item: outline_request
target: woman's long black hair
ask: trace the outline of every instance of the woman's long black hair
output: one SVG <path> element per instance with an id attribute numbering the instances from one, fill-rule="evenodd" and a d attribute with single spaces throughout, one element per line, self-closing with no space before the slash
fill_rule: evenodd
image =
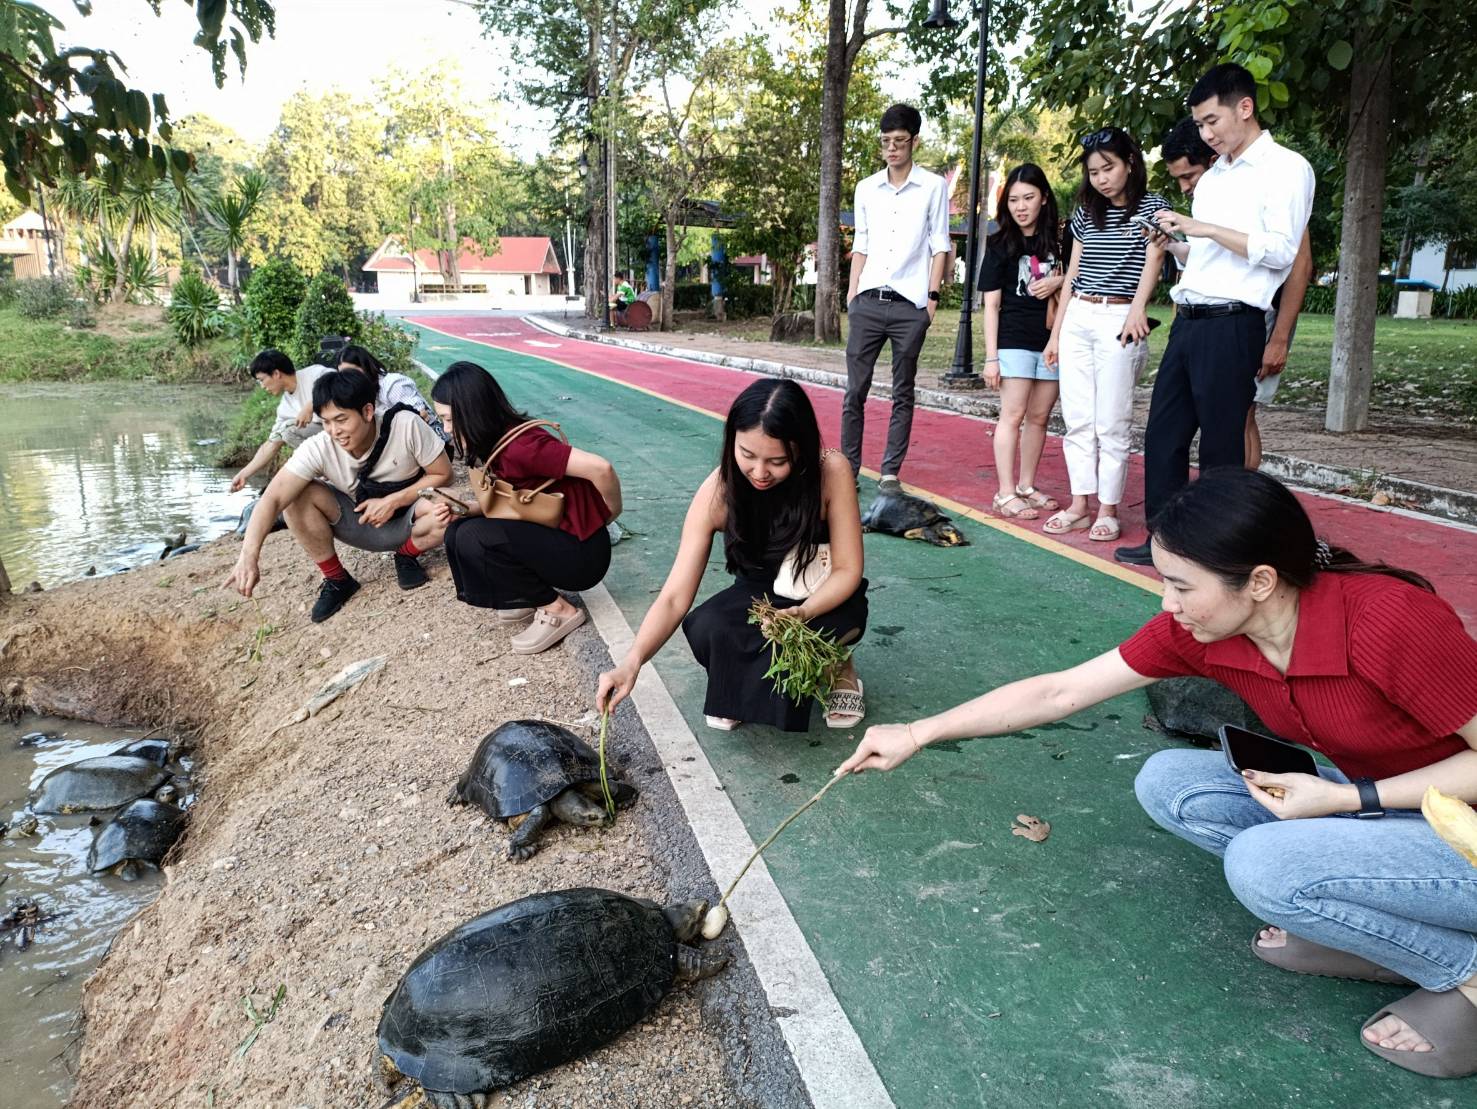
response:
<path id="1" fill-rule="evenodd" d="M 1094 153 L 1108 153 L 1127 164 L 1129 171 L 1124 194 L 1125 206 L 1131 215 L 1147 191 L 1147 172 L 1141 149 L 1136 140 L 1121 128 L 1111 127 L 1097 132 L 1086 141 L 1079 160 L 1082 170 L 1082 182 L 1077 195 L 1077 204 L 1085 210 L 1094 227 L 1100 230 L 1105 227 L 1108 207 L 1108 199 L 1092 185 L 1088 172 L 1087 162 Z"/>
<path id="2" fill-rule="evenodd" d="M 452 364 L 432 386 L 432 401 L 448 406 L 452 412 L 452 437 L 459 456 L 470 464 L 478 465 L 486 458 L 506 431 L 528 420 L 528 416 L 514 408 L 497 382 L 485 368 L 469 361 L 459 361 Z"/>
<path id="3" fill-rule="evenodd" d="M 792 380 L 763 378 L 747 387 L 732 404 L 726 420 L 719 469 L 725 506 L 725 534 L 728 571 L 738 575 L 757 575 L 775 567 L 791 550 L 797 549 L 800 572 L 809 566 L 823 537 L 821 453 L 821 436 L 812 404 L 802 388 Z M 766 490 L 757 490 L 737 467 L 735 444 L 737 433 L 756 429 L 784 444 L 791 467 L 789 477 Z"/>
<path id="4" fill-rule="evenodd" d="M 386 368 L 375 356 L 364 347 L 351 344 L 343 348 L 339 353 L 338 366 L 349 364 L 367 375 L 378 389 Z"/>
<path id="5" fill-rule="evenodd" d="M 1007 177 L 997 205 L 996 218 L 998 229 L 989 239 L 989 245 L 1001 247 L 1008 258 L 1032 255 L 1037 257 L 1060 256 L 1059 210 L 1056 198 L 1044 171 L 1035 163 L 1026 163 L 1012 169 Z M 1019 182 L 1037 189 L 1044 200 L 1038 217 L 1035 230 L 1031 236 L 1026 237 L 1010 211 L 1008 201 L 1011 188 Z"/>
<path id="6" fill-rule="evenodd" d="M 1350 552 L 1318 539 L 1306 511 L 1287 487 L 1267 475 L 1237 467 L 1212 468 L 1175 494 L 1151 522 L 1153 541 L 1164 550 L 1209 569 L 1231 589 L 1242 589 L 1257 565 L 1272 566 L 1280 578 L 1299 589 L 1308 588 L 1317 573 L 1376 573 L 1391 576 L 1434 594 L 1432 584 L 1419 574 L 1377 562 L 1364 562 Z"/>

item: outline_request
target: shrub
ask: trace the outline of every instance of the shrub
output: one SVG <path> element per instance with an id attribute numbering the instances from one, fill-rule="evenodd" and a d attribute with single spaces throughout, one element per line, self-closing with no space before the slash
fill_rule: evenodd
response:
<path id="1" fill-rule="evenodd" d="M 12 276 L 2 276 L 0 280 L 0 307 L 9 306 L 15 302 L 17 295 L 17 282 Z"/>
<path id="2" fill-rule="evenodd" d="M 1442 318 L 1473 319 L 1477 317 L 1477 286 L 1470 286 L 1456 291 L 1436 291 L 1433 297 L 1433 315 Z"/>
<path id="3" fill-rule="evenodd" d="M 225 434 L 216 464 L 225 467 L 238 467 L 245 464 L 268 437 L 274 424 L 278 398 L 259 388 L 253 388 L 243 398 L 240 406 Z"/>
<path id="4" fill-rule="evenodd" d="M 272 347 L 286 351 L 291 348 L 296 331 L 296 315 L 305 295 L 307 284 L 305 278 L 292 262 L 284 258 L 275 258 L 254 269 L 246 286 L 242 312 L 242 321 L 247 332 L 246 342 L 260 348 Z"/>
<path id="5" fill-rule="evenodd" d="M 73 299 L 70 303 L 68 325 L 74 329 L 91 329 L 96 327 L 97 319 L 93 304 L 86 299 Z"/>
<path id="6" fill-rule="evenodd" d="M 69 311 L 73 300 L 72 292 L 67 283 L 60 279 L 50 277 L 16 281 L 16 306 L 21 315 L 30 319 L 43 319 L 57 317 Z"/>
<path id="7" fill-rule="evenodd" d="M 193 346 L 219 334 L 225 325 L 220 313 L 220 294 L 195 271 L 185 273 L 175 285 L 167 315 L 178 340 L 188 346 Z"/>
<path id="8" fill-rule="evenodd" d="M 414 350 L 418 340 L 418 334 L 410 332 L 390 322 L 381 313 L 364 313 L 359 316 L 359 342 L 379 359 L 389 370 L 409 375 L 414 372 Z"/>
<path id="9" fill-rule="evenodd" d="M 357 341 L 360 333 L 360 324 L 347 288 L 339 276 L 326 272 L 313 279 L 308 286 L 295 318 L 293 347 L 287 351 L 299 366 L 309 364 L 317 360 L 320 340 L 326 336 L 345 336 Z"/>

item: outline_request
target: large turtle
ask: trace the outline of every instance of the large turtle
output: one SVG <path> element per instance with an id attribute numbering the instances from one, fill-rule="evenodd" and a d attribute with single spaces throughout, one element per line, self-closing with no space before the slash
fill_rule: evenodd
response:
<path id="1" fill-rule="evenodd" d="M 515 830 L 508 845 L 508 857 L 522 862 L 536 853 L 539 834 L 553 817 L 576 826 L 594 827 L 607 819 L 600 779 L 599 759 L 595 752 L 567 729 L 547 721 L 513 720 L 499 726 L 481 741 L 468 767 L 447 797 L 448 804 L 477 804 L 493 818 L 511 823 Z M 608 764 L 606 777 L 615 803 L 622 808 L 636 800 L 637 789 L 617 776 Z"/>
<path id="2" fill-rule="evenodd" d="M 890 534 L 943 546 L 955 546 L 968 545 L 969 541 L 932 502 L 906 494 L 883 494 L 874 499 L 862 519 L 863 530 Z"/>
<path id="3" fill-rule="evenodd" d="M 1201 746 L 1219 747 L 1219 727 L 1230 725 L 1263 734 L 1273 734 L 1249 706 L 1233 692 L 1212 679 L 1200 677 L 1181 677 L 1158 681 L 1146 688 L 1151 716 L 1145 720 L 1146 726 L 1154 727 Z"/>
<path id="4" fill-rule="evenodd" d="M 186 818 L 185 811 L 171 804 L 163 804 L 150 799 L 138 799 L 121 809 L 99 832 L 89 852 L 88 867 L 94 873 L 106 871 L 130 880 L 138 876 L 143 865 L 157 866 L 182 833 Z"/>
<path id="5" fill-rule="evenodd" d="M 693 901 L 665 906 L 604 889 L 582 888 L 536 894 L 511 902 L 465 923 L 421 952 L 385 1003 L 377 1032 L 383 1072 L 392 1089 L 407 1077 L 419 1086 L 405 1092 L 400 1106 L 428 1103 L 438 1109 L 478 1109 L 489 1104 L 491 1092 L 604 1045 L 653 1012 L 675 982 L 709 977 L 726 966 L 727 956 L 707 954 L 688 944 L 697 937 L 707 902 Z"/>
<path id="6" fill-rule="evenodd" d="M 51 772 L 40 783 L 31 808 L 37 813 L 69 813 L 112 809 L 149 794 L 171 778 L 170 772 L 149 759 L 117 754 L 85 759 L 65 765 Z"/>
<path id="7" fill-rule="evenodd" d="M 168 763 L 172 752 L 170 740 L 161 738 L 146 738 L 131 742 L 110 753 L 119 756 L 130 756 L 146 759 L 162 767 Z"/>

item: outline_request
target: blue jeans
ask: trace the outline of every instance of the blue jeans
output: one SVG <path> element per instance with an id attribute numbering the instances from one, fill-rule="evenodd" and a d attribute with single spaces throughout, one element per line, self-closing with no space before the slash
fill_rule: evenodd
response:
<path id="1" fill-rule="evenodd" d="M 1226 878 L 1233 893 L 1254 916 L 1307 940 L 1364 957 L 1434 991 L 1447 991 L 1477 974 L 1477 870 L 1435 833 L 1416 810 L 1398 810 L 1381 819 L 1359 820 L 1343 816 L 1281 821 L 1257 802 L 1219 752 L 1168 750 L 1151 755 L 1136 778 L 1135 791 L 1144 809 L 1163 828 L 1223 858 Z M 1322 767 L 1323 777 L 1346 783 L 1339 771 Z"/>

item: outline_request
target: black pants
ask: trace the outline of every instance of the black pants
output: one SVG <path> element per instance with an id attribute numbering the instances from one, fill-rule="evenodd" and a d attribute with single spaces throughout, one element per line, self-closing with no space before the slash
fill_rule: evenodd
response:
<path id="1" fill-rule="evenodd" d="M 919 309 L 911 302 L 891 293 L 885 302 L 869 291 L 857 295 L 848 306 L 848 338 L 846 352 L 848 382 L 843 404 L 842 427 L 842 448 L 856 474 L 861 468 L 865 405 L 873 379 L 874 366 L 884 344 L 892 341 L 892 404 L 886 448 L 880 469 L 885 476 L 899 474 L 910 443 L 917 361 L 931 321 L 926 309 Z"/>
<path id="2" fill-rule="evenodd" d="M 1245 423 L 1255 390 L 1255 378 L 1264 353 L 1266 329 L 1264 313 L 1250 311 L 1228 316 L 1190 318 L 1180 315 L 1175 320 L 1155 379 L 1145 437 L 1146 515 L 1149 521 L 1189 479 L 1189 449 L 1196 433 L 1200 432 L 1199 467 L 1202 472 L 1219 466 L 1244 466 Z"/>
<path id="3" fill-rule="evenodd" d="M 557 599 L 556 588 L 575 592 L 591 588 L 602 580 L 609 567 L 611 552 L 610 538 L 604 526 L 583 542 L 569 532 L 524 521 L 472 517 L 453 522 L 446 532 L 445 545 L 459 600 L 477 607 L 507 609 L 545 606 Z"/>

